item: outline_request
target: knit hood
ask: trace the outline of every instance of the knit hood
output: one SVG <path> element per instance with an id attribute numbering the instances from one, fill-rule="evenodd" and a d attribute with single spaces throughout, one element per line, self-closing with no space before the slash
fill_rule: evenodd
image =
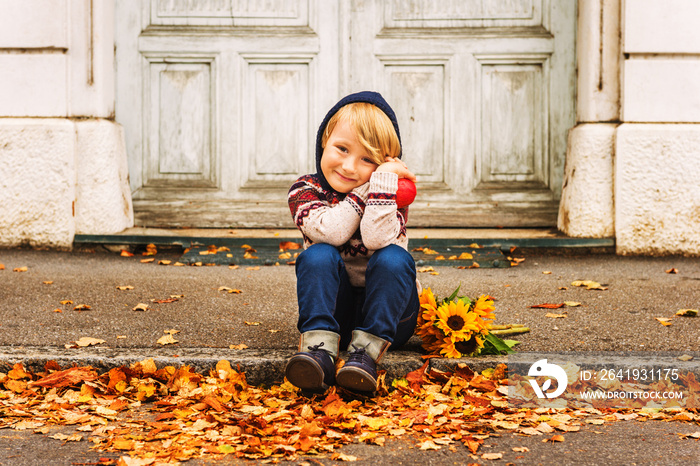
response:
<path id="1" fill-rule="evenodd" d="M 327 114 L 321 124 L 317 133 L 316 148 L 316 163 L 317 175 L 324 189 L 330 191 L 334 191 L 325 178 L 321 169 L 321 158 L 323 153 L 322 140 L 324 131 L 329 121 L 338 110 L 344 106 L 353 103 L 362 102 L 374 105 L 384 112 L 391 121 L 401 145 L 401 141 L 398 123 L 396 116 L 393 110 L 383 97 L 379 93 L 370 91 L 364 91 L 351 94 L 340 100 Z M 398 157 L 402 157 L 402 149 Z"/>

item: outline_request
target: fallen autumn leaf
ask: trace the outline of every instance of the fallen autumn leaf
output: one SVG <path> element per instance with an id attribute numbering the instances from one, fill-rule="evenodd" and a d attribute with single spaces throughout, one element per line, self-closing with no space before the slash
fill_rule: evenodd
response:
<path id="1" fill-rule="evenodd" d="M 233 289 L 225 286 L 220 286 L 222 287 L 219 287 L 218 291 L 224 291 L 228 293 L 233 293 L 238 294 L 242 293 L 242 291 L 237 289 Z"/>
<path id="2" fill-rule="evenodd" d="M 671 320 L 670 318 L 656 317 L 658 318 L 654 318 L 663 325 L 666 326 L 670 326 L 672 325 Z"/>
<path id="3" fill-rule="evenodd" d="M 302 245 L 299 243 L 288 241 L 283 241 L 285 242 L 280 242 L 279 246 L 280 250 L 284 251 L 289 250 L 297 250 L 302 249 Z"/>
<path id="4" fill-rule="evenodd" d="M 87 347 L 105 343 L 105 340 L 89 337 L 83 337 L 78 340 L 65 345 L 66 348 L 70 348 Z"/>
<path id="5" fill-rule="evenodd" d="M 581 303 L 580 302 L 566 301 L 565 300 L 564 305 L 567 307 L 580 307 L 581 305 Z"/>
<path id="6" fill-rule="evenodd" d="M 178 343 L 178 340 L 175 340 L 172 334 L 168 333 L 157 340 L 157 343 L 161 345 L 165 345 Z"/>
<path id="7" fill-rule="evenodd" d="M 586 280 L 578 280 L 571 283 L 572 286 L 581 287 L 586 287 L 587 290 L 607 290 L 608 288 L 607 287 L 603 287 L 600 283 L 594 281 Z"/>

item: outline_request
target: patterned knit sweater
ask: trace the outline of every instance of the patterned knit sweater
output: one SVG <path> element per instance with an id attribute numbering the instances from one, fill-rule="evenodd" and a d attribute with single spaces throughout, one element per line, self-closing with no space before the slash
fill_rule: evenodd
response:
<path id="1" fill-rule="evenodd" d="M 347 194 L 324 190 L 317 175 L 304 175 L 291 186 L 288 196 L 289 206 L 294 220 L 303 235 L 305 249 L 315 243 L 325 243 L 335 246 L 343 258 L 352 286 L 365 287 L 365 272 L 369 258 L 375 251 L 391 244 L 395 244 L 407 249 L 408 243 L 406 232 L 406 224 L 408 208 L 397 209 L 396 198 L 398 179 L 397 174 L 386 172 L 374 172 L 368 182 Z"/>

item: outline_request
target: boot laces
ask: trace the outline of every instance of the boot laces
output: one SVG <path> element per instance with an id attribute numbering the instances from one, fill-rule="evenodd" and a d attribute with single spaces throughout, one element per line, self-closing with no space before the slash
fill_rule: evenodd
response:
<path id="1" fill-rule="evenodd" d="M 353 351 L 349 353 L 348 358 L 348 362 L 354 362 L 370 366 L 374 365 L 374 361 L 366 352 L 366 348 L 364 347 L 359 348 L 352 344 Z"/>
<path id="2" fill-rule="evenodd" d="M 324 346 L 324 343 L 326 342 L 321 342 L 321 343 L 316 345 L 310 346 L 307 347 L 308 350 L 312 352 L 317 351 L 319 351 L 322 346 Z M 321 350 L 324 351 L 326 350 Z"/>
<path id="3" fill-rule="evenodd" d="M 307 347 L 307 350 L 308 348 L 310 354 L 314 356 L 317 360 L 319 357 L 322 358 L 324 357 L 321 355 L 326 355 L 330 357 L 331 361 L 334 361 L 334 358 L 329 351 L 320 347 L 324 346 L 324 341 L 319 344 Z"/>

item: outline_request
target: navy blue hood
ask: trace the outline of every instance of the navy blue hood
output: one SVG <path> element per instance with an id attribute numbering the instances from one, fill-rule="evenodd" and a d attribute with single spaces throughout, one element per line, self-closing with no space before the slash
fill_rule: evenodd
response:
<path id="1" fill-rule="evenodd" d="M 330 191 L 334 191 L 325 178 L 321 169 L 321 158 L 323 153 L 322 140 L 324 131 L 329 121 L 338 110 L 344 106 L 353 103 L 362 102 L 374 105 L 384 112 L 391 121 L 401 145 L 401 140 L 397 118 L 393 110 L 383 97 L 379 93 L 370 91 L 363 91 L 357 93 L 351 94 L 340 100 L 327 114 L 321 124 L 317 133 L 316 146 L 316 163 L 317 175 L 324 189 Z M 402 149 L 399 156 L 402 157 Z"/>

